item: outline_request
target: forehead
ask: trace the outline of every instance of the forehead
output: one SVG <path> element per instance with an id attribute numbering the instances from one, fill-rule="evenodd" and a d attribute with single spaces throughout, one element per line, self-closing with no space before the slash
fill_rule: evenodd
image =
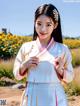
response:
<path id="1" fill-rule="evenodd" d="M 36 21 L 45 22 L 53 22 L 53 20 L 49 17 L 45 15 L 40 15 L 37 19 Z"/>

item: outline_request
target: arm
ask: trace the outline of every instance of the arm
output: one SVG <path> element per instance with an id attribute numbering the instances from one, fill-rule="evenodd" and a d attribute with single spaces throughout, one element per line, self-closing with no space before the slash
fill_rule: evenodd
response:
<path id="1" fill-rule="evenodd" d="M 71 61 L 72 63 L 72 57 L 69 49 L 67 48 L 69 47 L 65 47 L 64 52 L 65 52 L 64 55 L 60 56 L 62 57 L 57 57 L 55 60 L 55 68 L 58 78 L 66 83 L 68 83 L 72 81 L 74 76 L 72 64 Z"/>
<path id="2" fill-rule="evenodd" d="M 24 44 L 23 44 L 20 49 L 15 59 L 14 65 L 13 72 L 14 75 L 17 80 L 20 80 L 24 78 L 27 72 L 27 68 L 25 68 L 25 71 L 22 66 L 22 65 L 25 58 L 24 51 Z M 20 71 L 23 70 L 23 72 Z"/>
<path id="3" fill-rule="evenodd" d="M 32 48 L 30 47 L 32 47 L 32 43 L 27 43 L 27 45 L 22 45 L 22 46 L 19 51 L 17 55 L 15 60 L 14 65 L 13 73 L 16 79 L 20 80 L 24 78 L 28 72 L 28 69 L 32 67 L 36 67 L 38 65 L 38 61 L 39 62 L 37 57 L 35 57 L 37 56 L 29 57 L 29 53 L 30 53 Z M 27 51 L 26 50 L 27 53 L 25 53 L 25 48 Z M 26 54 L 26 56 L 24 55 Z"/>
<path id="4" fill-rule="evenodd" d="M 66 63 L 64 67 L 63 82 L 64 81 L 68 83 L 72 81 L 74 77 L 74 74 L 72 64 L 72 57 L 69 49 L 67 47 L 66 50 Z"/>

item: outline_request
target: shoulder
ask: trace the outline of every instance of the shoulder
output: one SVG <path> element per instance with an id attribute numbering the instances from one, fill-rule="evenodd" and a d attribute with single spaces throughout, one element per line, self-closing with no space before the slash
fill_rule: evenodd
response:
<path id="1" fill-rule="evenodd" d="M 35 41 L 29 41 L 31 42 L 26 42 L 21 45 L 20 50 L 22 53 L 29 52 L 32 47 L 35 43 Z"/>
<path id="2" fill-rule="evenodd" d="M 68 51 L 69 49 L 70 48 L 66 45 L 61 43 L 56 42 L 56 44 L 58 48 L 62 48 L 64 51 Z"/>
<path id="3" fill-rule="evenodd" d="M 62 50 L 62 51 L 65 55 L 67 59 L 68 57 L 70 61 L 70 58 L 72 61 L 72 58 L 71 51 L 67 45 L 59 43 L 57 43 L 58 49 L 59 51 L 59 49 Z"/>
<path id="4" fill-rule="evenodd" d="M 29 41 L 31 42 L 27 42 L 23 43 L 21 47 L 23 48 L 32 46 L 33 44 L 34 46 L 35 41 Z"/>
<path id="5" fill-rule="evenodd" d="M 34 44 L 35 46 L 35 41 L 29 41 L 31 42 L 26 42 L 22 44 L 21 49 L 25 49 L 29 50 Z"/>

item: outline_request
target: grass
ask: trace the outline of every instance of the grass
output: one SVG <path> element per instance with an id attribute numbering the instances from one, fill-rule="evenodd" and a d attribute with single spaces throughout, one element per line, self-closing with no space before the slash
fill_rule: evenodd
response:
<path id="1" fill-rule="evenodd" d="M 66 93 L 70 96 L 75 95 L 77 96 L 80 95 L 80 70 L 79 72 L 80 68 L 80 65 L 79 67 L 74 69 L 74 76 L 75 74 L 73 81 L 67 85 L 66 84 L 65 89 Z"/>
<path id="2" fill-rule="evenodd" d="M 75 67 L 80 65 L 80 48 L 76 48 L 78 49 L 71 49 L 72 57 L 72 61 L 73 67 Z"/>
<path id="3" fill-rule="evenodd" d="M 7 60 L 3 61 L 5 60 L 0 60 L 0 78 L 4 76 L 6 77 L 13 78 L 12 70 L 13 70 L 14 59 L 10 59 L 8 60 Z"/>
<path id="4" fill-rule="evenodd" d="M 4 86 L 8 85 L 6 86 L 13 84 L 15 81 L 15 83 L 21 82 L 25 82 L 27 80 L 25 78 L 19 81 L 15 79 L 14 74 L 13 76 L 13 72 L 14 60 L 16 59 L 12 58 L 8 60 L 0 60 L 0 86 Z M 11 81 L 12 79 L 14 82 Z"/>

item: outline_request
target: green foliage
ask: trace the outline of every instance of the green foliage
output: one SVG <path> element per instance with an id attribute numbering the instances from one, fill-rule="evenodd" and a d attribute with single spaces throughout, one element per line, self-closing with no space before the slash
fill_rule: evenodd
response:
<path id="1" fill-rule="evenodd" d="M 7 77 L 13 79 L 14 77 L 12 71 L 12 70 L 0 69 L 0 78 L 4 76 L 5 77 Z"/>
<path id="2" fill-rule="evenodd" d="M 32 39 L 31 35 L 30 37 L 26 36 L 18 36 L 10 34 L 5 35 L 3 32 L 1 35 L 0 33 L 0 58 L 4 59 L 8 59 L 15 56 L 17 53 L 19 49 L 24 42 L 27 42 L 32 40 Z"/>
<path id="3" fill-rule="evenodd" d="M 78 49 L 73 49 L 71 50 L 72 56 L 72 63 L 73 67 L 75 67 L 80 65 L 80 48 L 76 48 Z"/>
<path id="4" fill-rule="evenodd" d="M 65 92 L 70 96 L 76 95 L 74 96 L 76 96 L 80 95 L 80 86 L 73 81 L 74 82 L 69 83 L 65 88 Z"/>

